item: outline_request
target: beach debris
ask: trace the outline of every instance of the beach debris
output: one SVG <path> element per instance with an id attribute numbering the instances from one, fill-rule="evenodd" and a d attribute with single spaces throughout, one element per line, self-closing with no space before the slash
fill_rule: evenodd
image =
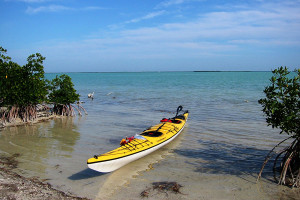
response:
<path id="1" fill-rule="evenodd" d="M 10 156 L 8 156 L 0 155 L 0 164 L 4 165 L 11 169 L 17 168 L 17 167 L 19 163 L 19 162 L 15 159 L 21 155 L 22 154 L 16 153 Z"/>
<path id="2" fill-rule="evenodd" d="M 171 192 L 177 194 L 183 194 L 180 190 L 181 186 L 182 188 L 183 186 L 176 182 L 173 182 L 164 181 L 160 182 L 153 182 L 152 184 L 152 188 L 149 188 L 146 189 L 140 193 L 140 195 L 142 198 L 152 196 L 158 193 L 151 194 L 151 189 L 154 191 L 161 193 L 162 192 L 166 194 L 166 196 L 169 196 L 168 192 Z"/>
<path id="3" fill-rule="evenodd" d="M 0 199 L 26 199 L 30 200 L 37 199 L 52 199 L 75 200 L 89 200 L 83 197 L 78 197 L 74 195 L 69 192 L 65 192 L 54 188 L 51 184 L 46 182 L 44 184 L 45 178 L 41 182 L 38 177 L 25 177 L 18 174 L 13 169 L 8 166 L 2 165 L 4 166 L 0 166 Z M 1 156 L 0 161 L 7 162 L 3 161 Z"/>
<path id="4" fill-rule="evenodd" d="M 141 192 L 140 196 L 143 198 L 146 197 L 148 198 L 149 196 L 149 190 L 152 188 L 149 188 Z"/>
<path id="5" fill-rule="evenodd" d="M 184 187 L 176 182 L 170 182 L 164 181 L 162 182 L 154 182 L 152 183 L 153 187 L 153 190 L 166 191 L 171 191 L 175 193 L 179 193 L 183 194 L 180 192 L 180 188 L 182 187 Z"/>

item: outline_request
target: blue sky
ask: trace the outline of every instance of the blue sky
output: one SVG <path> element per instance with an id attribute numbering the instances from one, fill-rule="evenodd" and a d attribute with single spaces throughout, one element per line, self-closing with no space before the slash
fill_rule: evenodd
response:
<path id="1" fill-rule="evenodd" d="M 45 72 L 76 72 L 157 71 L 226 70 L 269 70 L 282 66 L 287 66 L 292 69 L 299 68 L 300 60 L 300 0 L 173 0 L 57 0 L 0 0 L 0 46 L 8 50 L 8 55 L 16 62 L 23 65 L 29 55 L 38 52 L 47 58 L 44 64 Z"/>

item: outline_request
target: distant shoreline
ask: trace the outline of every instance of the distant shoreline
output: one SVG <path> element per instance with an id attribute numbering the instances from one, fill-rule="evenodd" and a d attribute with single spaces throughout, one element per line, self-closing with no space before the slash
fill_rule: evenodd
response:
<path id="1" fill-rule="evenodd" d="M 236 70 L 231 71 L 229 70 L 221 71 L 223 70 L 197 70 L 193 71 L 128 71 L 112 72 L 45 72 L 45 74 L 55 74 L 72 73 L 159 73 L 178 72 L 270 72 L 271 74 L 271 71 L 254 71 L 244 70 L 240 71 Z"/>
<path id="2" fill-rule="evenodd" d="M 256 72 L 269 72 L 267 71 L 192 71 L 195 72 L 248 72 L 246 73 L 251 72 L 249 73 Z"/>

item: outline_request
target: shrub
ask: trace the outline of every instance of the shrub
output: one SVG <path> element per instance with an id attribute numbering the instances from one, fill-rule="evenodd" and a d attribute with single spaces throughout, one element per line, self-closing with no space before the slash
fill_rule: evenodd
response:
<path id="1" fill-rule="evenodd" d="M 286 67 L 281 67 L 272 71 L 273 75 L 270 80 L 271 85 L 266 87 L 264 91 L 266 98 L 261 99 L 258 101 L 263 107 L 263 111 L 265 114 L 267 123 L 274 128 L 280 128 L 280 134 L 285 133 L 294 139 L 289 146 L 278 153 L 274 161 L 273 169 L 274 177 L 280 184 L 291 185 L 294 187 L 300 187 L 300 90 L 300 69 L 296 70 L 294 76 L 290 73 Z M 267 156 L 258 177 L 259 178 L 265 165 L 271 157 L 272 153 L 274 153 L 275 148 L 288 139 L 285 139 L 272 149 Z M 280 171 L 280 177 L 276 178 L 276 171 Z M 277 167 L 279 159 L 281 162 Z"/>
<path id="2" fill-rule="evenodd" d="M 71 105 L 71 103 L 76 103 L 74 102 L 79 101 L 79 94 L 77 94 L 73 84 L 70 77 L 64 74 L 60 76 L 56 76 L 56 78 L 51 81 L 50 88 L 49 100 L 54 103 L 54 112 L 61 115 L 66 115 L 71 116 L 74 114 L 73 109 Z"/>

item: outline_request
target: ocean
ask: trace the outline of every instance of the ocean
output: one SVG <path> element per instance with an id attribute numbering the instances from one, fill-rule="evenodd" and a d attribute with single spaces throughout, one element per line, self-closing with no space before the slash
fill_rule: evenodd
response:
<path id="1" fill-rule="evenodd" d="M 144 190 L 150 190 L 148 199 L 284 199 L 289 191 L 284 187 L 279 186 L 273 181 L 271 167 L 267 167 L 264 171 L 262 180 L 257 183 L 256 178 L 266 155 L 278 142 L 286 138 L 280 131 L 267 126 L 261 107 L 258 103 L 259 99 L 264 97 L 263 90 L 269 83 L 272 72 L 139 72 L 131 73 L 65 73 L 72 78 L 75 88 L 80 95 L 80 100 L 84 102 L 82 106 L 87 110 L 88 115 L 54 119 L 36 124 L 16 127 L 8 127 L 0 130 L 0 153 L 9 154 L 20 153 L 18 172 L 29 177 L 36 176 L 47 181 L 59 189 L 76 195 L 93 199 L 140 199 L 140 193 Z M 86 160 L 96 154 L 101 154 L 118 147 L 120 140 L 127 136 L 132 136 L 157 123 L 163 118 L 173 117 L 179 104 L 190 113 L 187 125 L 183 132 L 171 143 L 152 154 L 129 164 L 114 172 L 105 174 L 100 173 L 87 169 Z M 183 186 L 180 194 L 168 193 L 151 190 L 151 182 L 174 181 Z M 45 78 L 51 79 L 60 74 L 48 73 Z M 94 99 L 90 99 L 86 96 L 94 91 Z"/>

